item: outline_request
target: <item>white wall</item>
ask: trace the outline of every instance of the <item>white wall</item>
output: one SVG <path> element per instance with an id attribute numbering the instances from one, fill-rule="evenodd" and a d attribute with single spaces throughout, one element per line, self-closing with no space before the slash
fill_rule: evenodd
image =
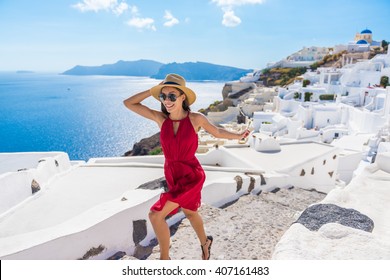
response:
<path id="1" fill-rule="evenodd" d="M 386 120 L 386 118 L 381 114 L 379 114 L 371 112 L 365 112 L 355 108 L 350 107 L 349 110 L 349 126 L 355 131 L 357 131 L 363 133 L 375 133 L 385 124 Z"/>
<path id="2" fill-rule="evenodd" d="M 297 112 L 300 105 L 300 102 L 293 100 L 286 100 L 278 98 L 279 106 L 277 111 L 283 115 L 283 113 L 295 113 Z"/>
<path id="3" fill-rule="evenodd" d="M 60 161 L 63 157 L 65 161 L 70 161 L 66 154 L 62 152 L 21 152 L 19 153 L 0 153 L 0 174 L 8 172 L 15 172 L 21 169 L 32 169 L 37 167 L 41 159 L 49 158 L 53 158 L 61 154 Z"/>
<path id="4" fill-rule="evenodd" d="M 237 121 L 237 117 L 239 114 L 239 108 L 237 107 L 227 107 L 229 108 L 225 111 L 221 112 L 209 112 L 207 116 L 208 118 L 212 123 L 218 125 L 216 124 L 228 123 L 232 121 Z"/>
<path id="5" fill-rule="evenodd" d="M 297 119 L 302 121 L 303 126 L 308 129 L 309 129 L 313 128 L 312 121 L 312 109 L 305 107 L 304 107 L 300 105 L 298 108 L 297 115 Z"/>
<path id="6" fill-rule="evenodd" d="M 4 161 L 0 164 L 7 166 L 3 166 L 3 170 L 12 166 L 12 170 L 20 166 L 31 166 L 26 170 L 12 172 L 8 172 L 0 175 L 0 191 L 2 195 L 0 197 L 0 215 L 14 206 L 33 195 L 31 185 L 33 180 L 38 183 L 40 188 L 44 188 L 54 177 L 71 169 L 71 163 L 67 154 L 65 153 L 57 152 L 55 153 L 26 153 L 4 154 L 0 154 Z M 8 165 L 9 161 L 11 164 Z"/>
<path id="7" fill-rule="evenodd" d="M 105 246 L 105 250 L 97 256 L 91 258 L 105 259 L 117 252 L 125 250 L 127 254 L 132 254 L 134 249 L 134 243 L 132 239 L 133 225 L 132 221 L 141 219 L 148 220 L 147 215 L 151 206 L 155 201 L 156 197 L 133 207 L 120 211 L 106 219 L 103 214 L 110 214 L 108 213 L 101 213 L 100 222 L 96 222 L 93 215 L 86 213 L 62 224 L 36 232 L 27 233 L 22 236 L 9 237 L 9 243 L 18 243 L 19 251 L 2 256 L 1 259 L 25 259 L 48 260 L 52 259 L 63 260 L 74 260 L 82 257 L 87 251 L 93 247 L 97 248 L 101 245 Z M 108 209 L 115 211 L 118 206 L 111 205 Z M 118 201 L 123 206 L 126 202 L 118 200 Z M 148 233 L 151 229 L 150 223 L 148 224 Z"/>
<path id="8" fill-rule="evenodd" d="M 253 117 L 253 123 L 254 131 L 259 131 L 260 128 L 263 122 L 272 122 L 273 115 L 274 117 L 276 113 L 270 112 L 254 112 Z"/>
<path id="9" fill-rule="evenodd" d="M 338 109 L 334 110 L 321 110 L 317 108 L 316 110 L 314 110 L 313 115 L 313 127 L 323 128 L 324 127 L 335 124 L 339 124 L 341 120 L 341 113 Z"/>
<path id="10" fill-rule="evenodd" d="M 31 184 L 34 176 L 32 172 L 26 171 L 22 171 L 17 173 L 15 172 L 11 173 L 11 172 L 0 175 L 0 190 L 1 194 L 0 199 L 0 215 L 11 208 L 27 198 L 32 196 Z"/>
<path id="11" fill-rule="evenodd" d="M 350 151 L 346 153 L 343 152 L 340 156 L 339 160 L 338 171 L 339 179 L 346 183 L 347 184 L 349 184 L 353 177 L 353 173 L 357 168 L 362 158 L 362 152 Z"/>
<path id="12" fill-rule="evenodd" d="M 339 148 L 334 148 L 326 154 L 316 157 L 304 164 L 300 164 L 281 171 L 279 172 L 289 174 L 288 179 L 291 185 L 302 188 L 307 189 L 316 189 L 317 191 L 326 192 L 326 193 L 333 189 L 335 185 L 337 177 L 337 170 L 339 162 Z"/>
<path id="13" fill-rule="evenodd" d="M 240 158 L 231 153 L 229 150 L 223 147 L 219 147 L 221 148 L 211 150 L 205 154 L 201 154 L 197 155 L 199 162 L 203 165 L 213 166 L 218 167 L 236 167 L 238 166 L 242 168 L 246 168 L 251 167 L 250 163 L 247 163 L 244 158 Z M 223 171 L 223 169 L 220 170 Z"/>

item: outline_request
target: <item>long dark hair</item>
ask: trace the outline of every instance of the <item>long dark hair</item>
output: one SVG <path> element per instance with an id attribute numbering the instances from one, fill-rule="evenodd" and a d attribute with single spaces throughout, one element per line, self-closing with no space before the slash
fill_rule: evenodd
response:
<path id="1" fill-rule="evenodd" d="M 188 104 L 187 98 L 183 101 L 182 106 L 182 107 L 185 111 L 190 112 L 191 110 Z M 167 111 L 163 103 L 161 101 L 161 110 L 165 115 L 169 116 L 170 113 Z M 177 88 L 176 89 L 180 92 L 180 96 L 181 95 L 185 94 L 181 89 Z"/>

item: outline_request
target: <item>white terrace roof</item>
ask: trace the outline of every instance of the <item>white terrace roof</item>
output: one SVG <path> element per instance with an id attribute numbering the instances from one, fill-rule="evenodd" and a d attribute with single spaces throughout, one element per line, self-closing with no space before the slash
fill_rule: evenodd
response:
<path id="1" fill-rule="evenodd" d="M 98 243 L 107 246 L 107 254 L 113 252 L 118 247 L 132 249 L 131 233 L 134 229 L 131 222 L 140 219 L 146 220 L 148 209 L 160 194 L 161 189 L 151 190 L 135 189 L 141 185 L 164 176 L 162 156 L 111 158 L 92 159 L 86 164 L 77 166 L 55 174 L 53 178 L 43 185 L 40 191 L 25 199 L 0 216 L 0 256 L 11 258 L 24 258 L 28 259 L 53 258 L 76 259 Z M 256 192 L 265 189 L 285 186 L 291 184 L 305 187 L 302 177 L 289 175 L 288 169 L 295 171 L 308 162 L 313 166 L 325 158 L 331 159 L 338 148 L 313 142 L 305 143 L 281 144 L 281 151 L 277 153 L 269 153 L 257 152 L 252 148 L 240 146 L 223 147 L 198 156 L 206 172 L 206 180 L 203 199 L 209 204 L 227 202 L 237 197 L 237 184 L 234 177 L 241 173 L 248 187 L 242 188 L 243 192 L 249 191 L 250 178 L 242 174 L 246 172 L 259 172 L 265 175 L 261 180 L 262 184 L 255 184 Z M 309 183 L 310 187 L 317 185 L 322 189 L 333 185 L 333 179 L 325 172 L 316 172 Z M 74 248 L 69 245 L 89 238 L 88 242 L 80 243 Z M 60 252 L 55 251 L 66 246 L 67 250 Z M 114 235 L 112 227 L 119 229 Z M 278 171 L 282 172 L 281 176 L 276 176 Z M 334 169 L 333 162 L 328 168 Z M 259 183 L 261 177 L 256 177 Z M 315 182 L 321 182 L 320 186 Z"/>
<path id="2" fill-rule="evenodd" d="M 131 200 L 134 204 L 141 203 L 157 195 L 161 190 L 154 191 L 134 190 L 139 186 L 144 183 L 164 176 L 162 168 L 134 167 L 97 167 L 81 166 L 74 169 L 65 175 L 52 182 L 48 187 L 43 189 L 21 205 L 14 211 L 5 216 L 0 219 L 0 238 L 16 235 L 52 227 L 58 225 L 84 213 L 90 209 L 116 199 L 120 201 L 121 197 L 126 193 L 131 195 Z"/>
<path id="3" fill-rule="evenodd" d="M 39 160 L 46 157 L 52 157 L 57 155 L 64 154 L 63 152 L 31 152 L 27 153 L 0 153 L 0 174 L 8 172 L 15 172 L 21 169 L 28 169 L 37 167 Z"/>
<path id="4" fill-rule="evenodd" d="M 305 143 L 299 142 L 301 143 L 281 144 L 281 152 L 257 152 L 251 148 L 233 148 L 225 147 L 231 152 L 237 156 L 239 156 L 247 162 L 257 168 L 266 172 L 281 171 L 299 165 L 301 165 L 315 158 L 335 150 L 332 146 L 314 142 Z"/>

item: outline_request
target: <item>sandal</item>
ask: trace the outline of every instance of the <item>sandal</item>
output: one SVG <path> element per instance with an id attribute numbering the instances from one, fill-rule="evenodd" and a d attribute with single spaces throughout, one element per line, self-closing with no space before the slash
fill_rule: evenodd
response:
<path id="1" fill-rule="evenodd" d="M 202 254 L 202 259 L 205 260 L 206 260 L 205 255 L 204 246 L 206 246 L 208 241 L 210 241 L 210 243 L 207 249 L 208 251 L 208 256 L 207 260 L 209 260 L 211 255 L 211 246 L 213 242 L 213 237 L 211 236 L 207 236 L 206 242 L 202 245 L 201 244 Z"/>

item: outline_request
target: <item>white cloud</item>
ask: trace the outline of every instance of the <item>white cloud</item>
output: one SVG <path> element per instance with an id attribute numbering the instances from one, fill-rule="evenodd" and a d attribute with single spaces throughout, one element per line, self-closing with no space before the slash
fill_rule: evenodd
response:
<path id="1" fill-rule="evenodd" d="M 154 20 L 151 18 L 144 18 L 138 17 L 134 17 L 127 21 L 127 23 L 128 25 L 136 28 L 140 30 L 145 29 L 149 29 L 155 31 L 156 31 L 156 28 L 154 24 Z"/>
<path id="2" fill-rule="evenodd" d="M 212 2 L 217 4 L 219 6 L 229 7 L 238 6 L 249 4 L 262 4 L 266 1 L 264 0 L 212 0 Z"/>
<path id="3" fill-rule="evenodd" d="M 264 0 L 211 0 L 211 2 L 216 4 L 216 5 L 221 7 L 224 12 L 222 23 L 225 26 L 230 27 L 234 27 L 240 24 L 241 23 L 241 19 L 237 16 L 235 14 L 233 10 L 234 5 L 235 6 L 240 6 L 250 4 L 262 4 L 266 1 Z"/>
<path id="4" fill-rule="evenodd" d="M 119 15 L 120 15 L 125 12 L 125 11 L 129 9 L 129 7 L 127 3 L 125 2 L 121 2 L 120 4 L 113 9 L 114 14 Z"/>
<path id="5" fill-rule="evenodd" d="M 171 12 L 167 10 L 165 10 L 165 12 L 164 19 L 168 20 L 164 23 L 164 26 L 171 27 L 174 25 L 178 24 L 179 22 L 179 20 L 173 16 Z"/>
<path id="6" fill-rule="evenodd" d="M 241 19 L 235 15 L 233 10 L 226 10 L 224 13 L 222 23 L 225 26 L 230 27 L 234 27 L 240 24 L 241 23 Z"/>
<path id="7" fill-rule="evenodd" d="M 132 16 L 132 18 L 126 22 L 126 24 L 132 27 L 134 27 L 138 29 L 140 31 L 144 29 L 147 29 L 155 31 L 157 30 L 154 23 L 154 20 L 155 19 L 142 17 L 137 6 L 131 6 L 130 9 Z"/>
<path id="8" fill-rule="evenodd" d="M 78 9 L 83 12 L 89 11 L 93 11 L 97 12 L 101 10 L 108 10 L 112 8 L 117 5 L 117 0 L 84 0 L 72 6 L 77 9 Z"/>
<path id="9" fill-rule="evenodd" d="M 132 15 L 136 16 L 139 15 L 139 11 L 137 6 L 133 6 L 132 5 L 131 10 Z"/>
<path id="10" fill-rule="evenodd" d="M 82 12 L 87 12 L 91 11 L 98 12 L 102 10 L 110 11 L 117 15 L 119 15 L 126 11 L 128 8 L 127 2 L 122 1 L 119 5 L 117 0 L 83 0 L 82 2 L 78 2 L 77 4 L 72 5 L 72 7 L 81 11 Z"/>

